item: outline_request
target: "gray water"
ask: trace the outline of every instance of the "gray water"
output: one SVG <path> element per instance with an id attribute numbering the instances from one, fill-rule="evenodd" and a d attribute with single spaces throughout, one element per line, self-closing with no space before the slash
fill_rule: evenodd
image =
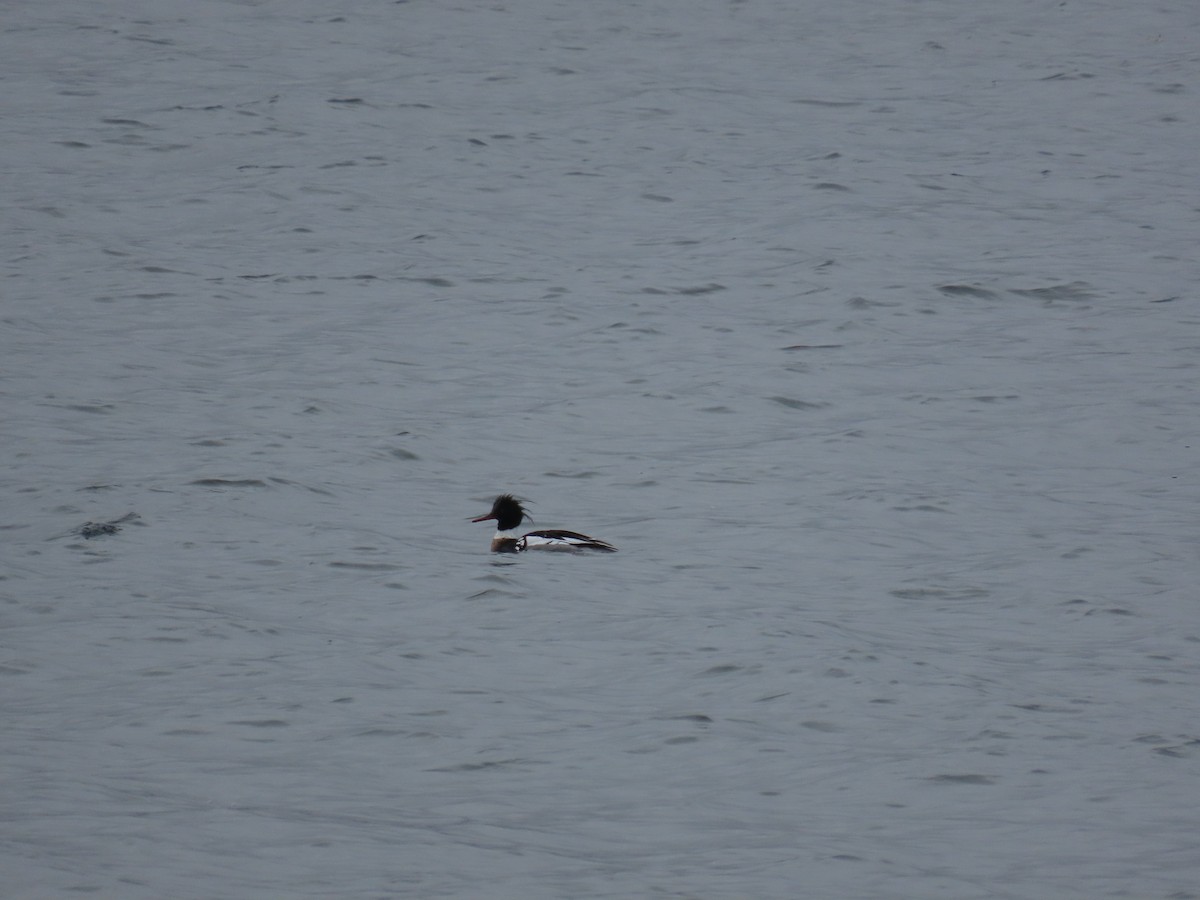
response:
<path id="1" fill-rule="evenodd" d="M 4 12 L 5 289 L 0 300 L 3 420 L 0 894 L 9 898 L 830 898 L 1200 898 L 1197 323 L 1198 9 L 1191 4 L 992 2 L 388 2 L 16 2 Z M 502 490 L 528 497 L 538 526 L 577 529 L 617 544 L 618 555 L 490 557 L 490 526 L 468 523 Z"/>

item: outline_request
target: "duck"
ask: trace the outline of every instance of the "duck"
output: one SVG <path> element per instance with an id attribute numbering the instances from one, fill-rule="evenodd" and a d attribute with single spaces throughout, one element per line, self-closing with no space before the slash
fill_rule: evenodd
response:
<path id="1" fill-rule="evenodd" d="M 617 548 L 608 542 L 573 531 L 563 530 L 544 530 L 532 531 L 518 537 L 515 531 L 525 519 L 530 518 L 521 501 L 511 494 L 502 494 L 497 496 L 489 513 L 470 519 L 474 523 L 494 520 L 497 524 L 497 530 L 491 541 L 491 553 L 518 553 L 533 550 L 617 552 Z"/>

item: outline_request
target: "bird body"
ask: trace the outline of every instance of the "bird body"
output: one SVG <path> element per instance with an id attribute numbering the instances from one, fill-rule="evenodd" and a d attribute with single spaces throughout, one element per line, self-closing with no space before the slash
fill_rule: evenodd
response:
<path id="1" fill-rule="evenodd" d="M 502 494 L 495 499 L 490 513 L 471 519 L 472 523 L 495 520 L 497 524 L 497 531 L 492 540 L 491 551 L 497 553 L 517 553 L 532 550 L 547 550 L 570 551 L 591 550 L 605 552 L 615 552 L 617 548 L 605 541 L 572 531 L 562 530 L 538 530 L 517 537 L 515 530 L 529 516 L 521 502 L 510 494 Z"/>

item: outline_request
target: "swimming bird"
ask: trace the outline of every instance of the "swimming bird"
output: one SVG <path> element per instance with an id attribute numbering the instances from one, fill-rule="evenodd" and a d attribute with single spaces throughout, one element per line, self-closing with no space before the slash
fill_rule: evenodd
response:
<path id="1" fill-rule="evenodd" d="M 607 552 L 615 552 L 617 548 L 605 541 L 572 531 L 560 530 L 542 530 L 529 532 L 518 538 L 514 531 L 528 515 L 521 502 L 510 494 L 502 494 L 496 498 L 489 513 L 472 519 L 472 523 L 495 520 L 497 524 L 497 531 L 492 540 L 491 551 L 497 553 L 516 553 L 531 550 L 591 550 Z"/>

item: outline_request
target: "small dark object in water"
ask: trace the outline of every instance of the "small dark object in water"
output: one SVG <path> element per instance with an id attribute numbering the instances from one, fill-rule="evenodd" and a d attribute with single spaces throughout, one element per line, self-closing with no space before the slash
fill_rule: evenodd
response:
<path id="1" fill-rule="evenodd" d="M 114 534 L 120 531 L 120 526 L 113 523 L 106 523 L 86 522 L 79 530 L 79 534 L 86 539 L 91 539 L 103 535 Z"/>
<path id="2" fill-rule="evenodd" d="M 131 512 L 119 518 L 106 522 L 88 522 L 79 528 L 77 533 L 85 539 L 91 539 L 99 536 L 117 534 L 121 529 L 121 524 L 140 518 L 137 514 Z"/>

